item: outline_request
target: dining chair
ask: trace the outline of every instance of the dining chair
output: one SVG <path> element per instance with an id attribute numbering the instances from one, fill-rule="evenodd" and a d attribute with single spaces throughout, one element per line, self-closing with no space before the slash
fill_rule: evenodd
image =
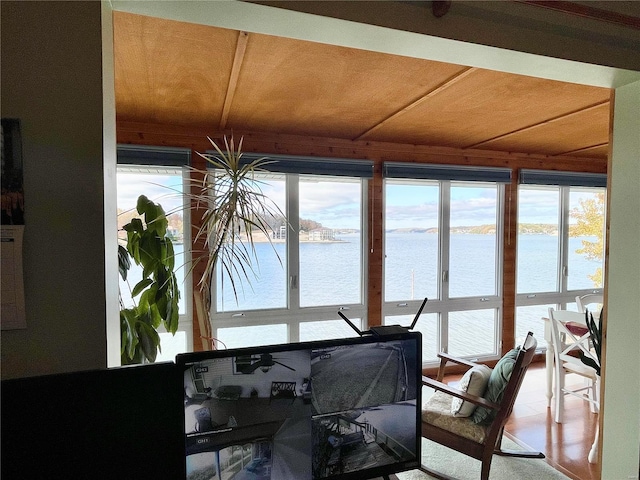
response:
<path id="1" fill-rule="evenodd" d="M 588 310 L 591 312 L 595 312 L 602 309 L 604 298 L 603 293 L 590 293 L 580 296 L 576 296 L 576 304 L 579 312 L 584 313 Z M 595 314 L 594 317 L 598 317 Z"/>
<path id="2" fill-rule="evenodd" d="M 599 407 L 598 378 L 595 369 L 584 364 L 580 358 L 580 353 L 597 360 L 595 354 L 591 351 L 589 341 L 589 334 L 584 313 L 565 310 L 556 310 L 549 307 L 549 320 L 551 324 L 551 332 L 554 354 L 554 366 L 555 386 L 554 390 L 555 406 L 555 423 L 563 423 L 564 397 L 570 395 L 578 397 L 590 403 L 591 412 L 597 412 Z M 566 378 L 567 374 L 574 374 L 587 379 L 583 387 L 567 387 Z"/>

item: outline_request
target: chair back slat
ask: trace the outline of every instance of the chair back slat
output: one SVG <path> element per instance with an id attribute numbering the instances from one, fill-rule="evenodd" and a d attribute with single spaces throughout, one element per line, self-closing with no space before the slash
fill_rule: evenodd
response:
<path id="1" fill-rule="evenodd" d="M 496 431 L 496 439 L 502 430 L 506 421 L 511 413 L 526 372 L 535 354 L 537 346 L 537 341 L 531 332 L 529 332 L 517 356 L 511 376 L 505 389 L 501 403 L 501 408 L 498 412 L 490 428 L 490 436 Z"/>
<path id="2" fill-rule="evenodd" d="M 580 325 L 586 329 L 586 319 L 584 313 L 549 308 L 549 320 L 551 323 L 551 330 L 553 347 L 559 361 L 563 361 L 576 364 L 582 365 L 580 358 L 575 356 L 576 353 L 581 352 L 585 355 L 595 359 L 594 355 L 591 351 L 589 341 L 590 335 L 587 329 L 585 333 L 576 333 L 575 329 L 570 326 Z"/>
<path id="3" fill-rule="evenodd" d="M 588 308 L 591 313 L 601 309 L 604 301 L 604 295 L 600 293 L 591 293 L 580 296 L 576 296 L 576 304 L 579 312 L 584 313 Z M 597 305 L 598 308 L 589 308 L 587 307 L 591 305 Z"/>

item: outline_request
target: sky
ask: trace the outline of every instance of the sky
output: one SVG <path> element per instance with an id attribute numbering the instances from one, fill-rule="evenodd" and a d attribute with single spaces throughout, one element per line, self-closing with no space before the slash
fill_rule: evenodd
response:
<path id="1" fill-rule="evenodd" d="M 325 227 L 337 229 L 360 229 L 361 195 L 361 186 L 359 181 L 329 178 L 325 181 L 311 181 L 303 176 L 300 185 L 300 217 L 320 222 Z M 433 184 L 408 184 L 400 185 L 396 182 L 387 182 L 385 200 L 385 229 L 437 227 L 439 206 L 437 185 Z M 118 208 L 134 208 L 138 196 L 143 193 L 156 202 L 161 204 L 166 211 L 180 207 L 182 199 L 174 190 L 180 187 L 180 177 L 167 175 L 122 174 L 118 173 Z M 496 223 L 496 188 L 489 186 L 462 186 L 453 184 L 451 191 L 451 226 L 472 226 Z M 527 187 L 519 191 L 519 221 L 523 223 L 557 223 L 559 199 L 557 188 L 550 189 Z M 285 184 L 284 180 L 268 179 L 261 184 L 262 192 L 274 201 L 281 210 L 285 212 Z M 586 198 L 590 193 L 579 192 L 571 195 L 572 206 L 576 206 L 580 198 Z"/>
<path id="2" fill-rule="evenodd" d="M 138 197 L 144 194 L 153 201 L 160 204 L 166 212 L 181 206 L 183 201 L 182 196 L 176 190 L 182 191 L 182 181 L 180 176 L 169 175 L 131 174 L 123 174 L 119 172 L 117 183 L 117 204 L 118 208 L 125 210 L 133 208 L 135 209 Z"/>

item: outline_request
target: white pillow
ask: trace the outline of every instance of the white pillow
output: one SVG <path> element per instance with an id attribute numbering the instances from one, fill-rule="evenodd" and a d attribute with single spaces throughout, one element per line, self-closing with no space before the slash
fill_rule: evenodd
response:
<path id="1" fill-rule="evenodd" d="M 462 377 L 457 388 L 470 394 L 482 397 L 484 395 L 492 370 L 485 365 L 478 365 L 469 369 Z M 470 417 L 477 406 L 473 403 L 464 401 L 457 397 L 453 397 L 451 408 L 452 415 L 459 417 Z"/>

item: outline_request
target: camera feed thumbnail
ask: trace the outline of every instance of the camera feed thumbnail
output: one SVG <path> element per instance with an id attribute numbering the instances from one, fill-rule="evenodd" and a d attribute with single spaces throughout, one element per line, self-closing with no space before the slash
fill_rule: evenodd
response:
<path id="1" fill-rule="evenodd" d="M 414 341 L 398 341 L 373 343 L 313 351 L 311 371 L 314 413 L 313 423 L 312 478 L 317 479 L 415 460 L 417 456 L 417 432 L 416 428 L 417 408 L 417 361 Z"/>
<path id="2" fill-rule="evenodd" d="M 187 479 L 213 478 L 242 480 L 257 479 L 311 478 L 311 405 L 308 394 L 310 371 L 310 350 L 303 350 L 214 358 L 187 365 L 184 374 L 184 389 Z"/>

